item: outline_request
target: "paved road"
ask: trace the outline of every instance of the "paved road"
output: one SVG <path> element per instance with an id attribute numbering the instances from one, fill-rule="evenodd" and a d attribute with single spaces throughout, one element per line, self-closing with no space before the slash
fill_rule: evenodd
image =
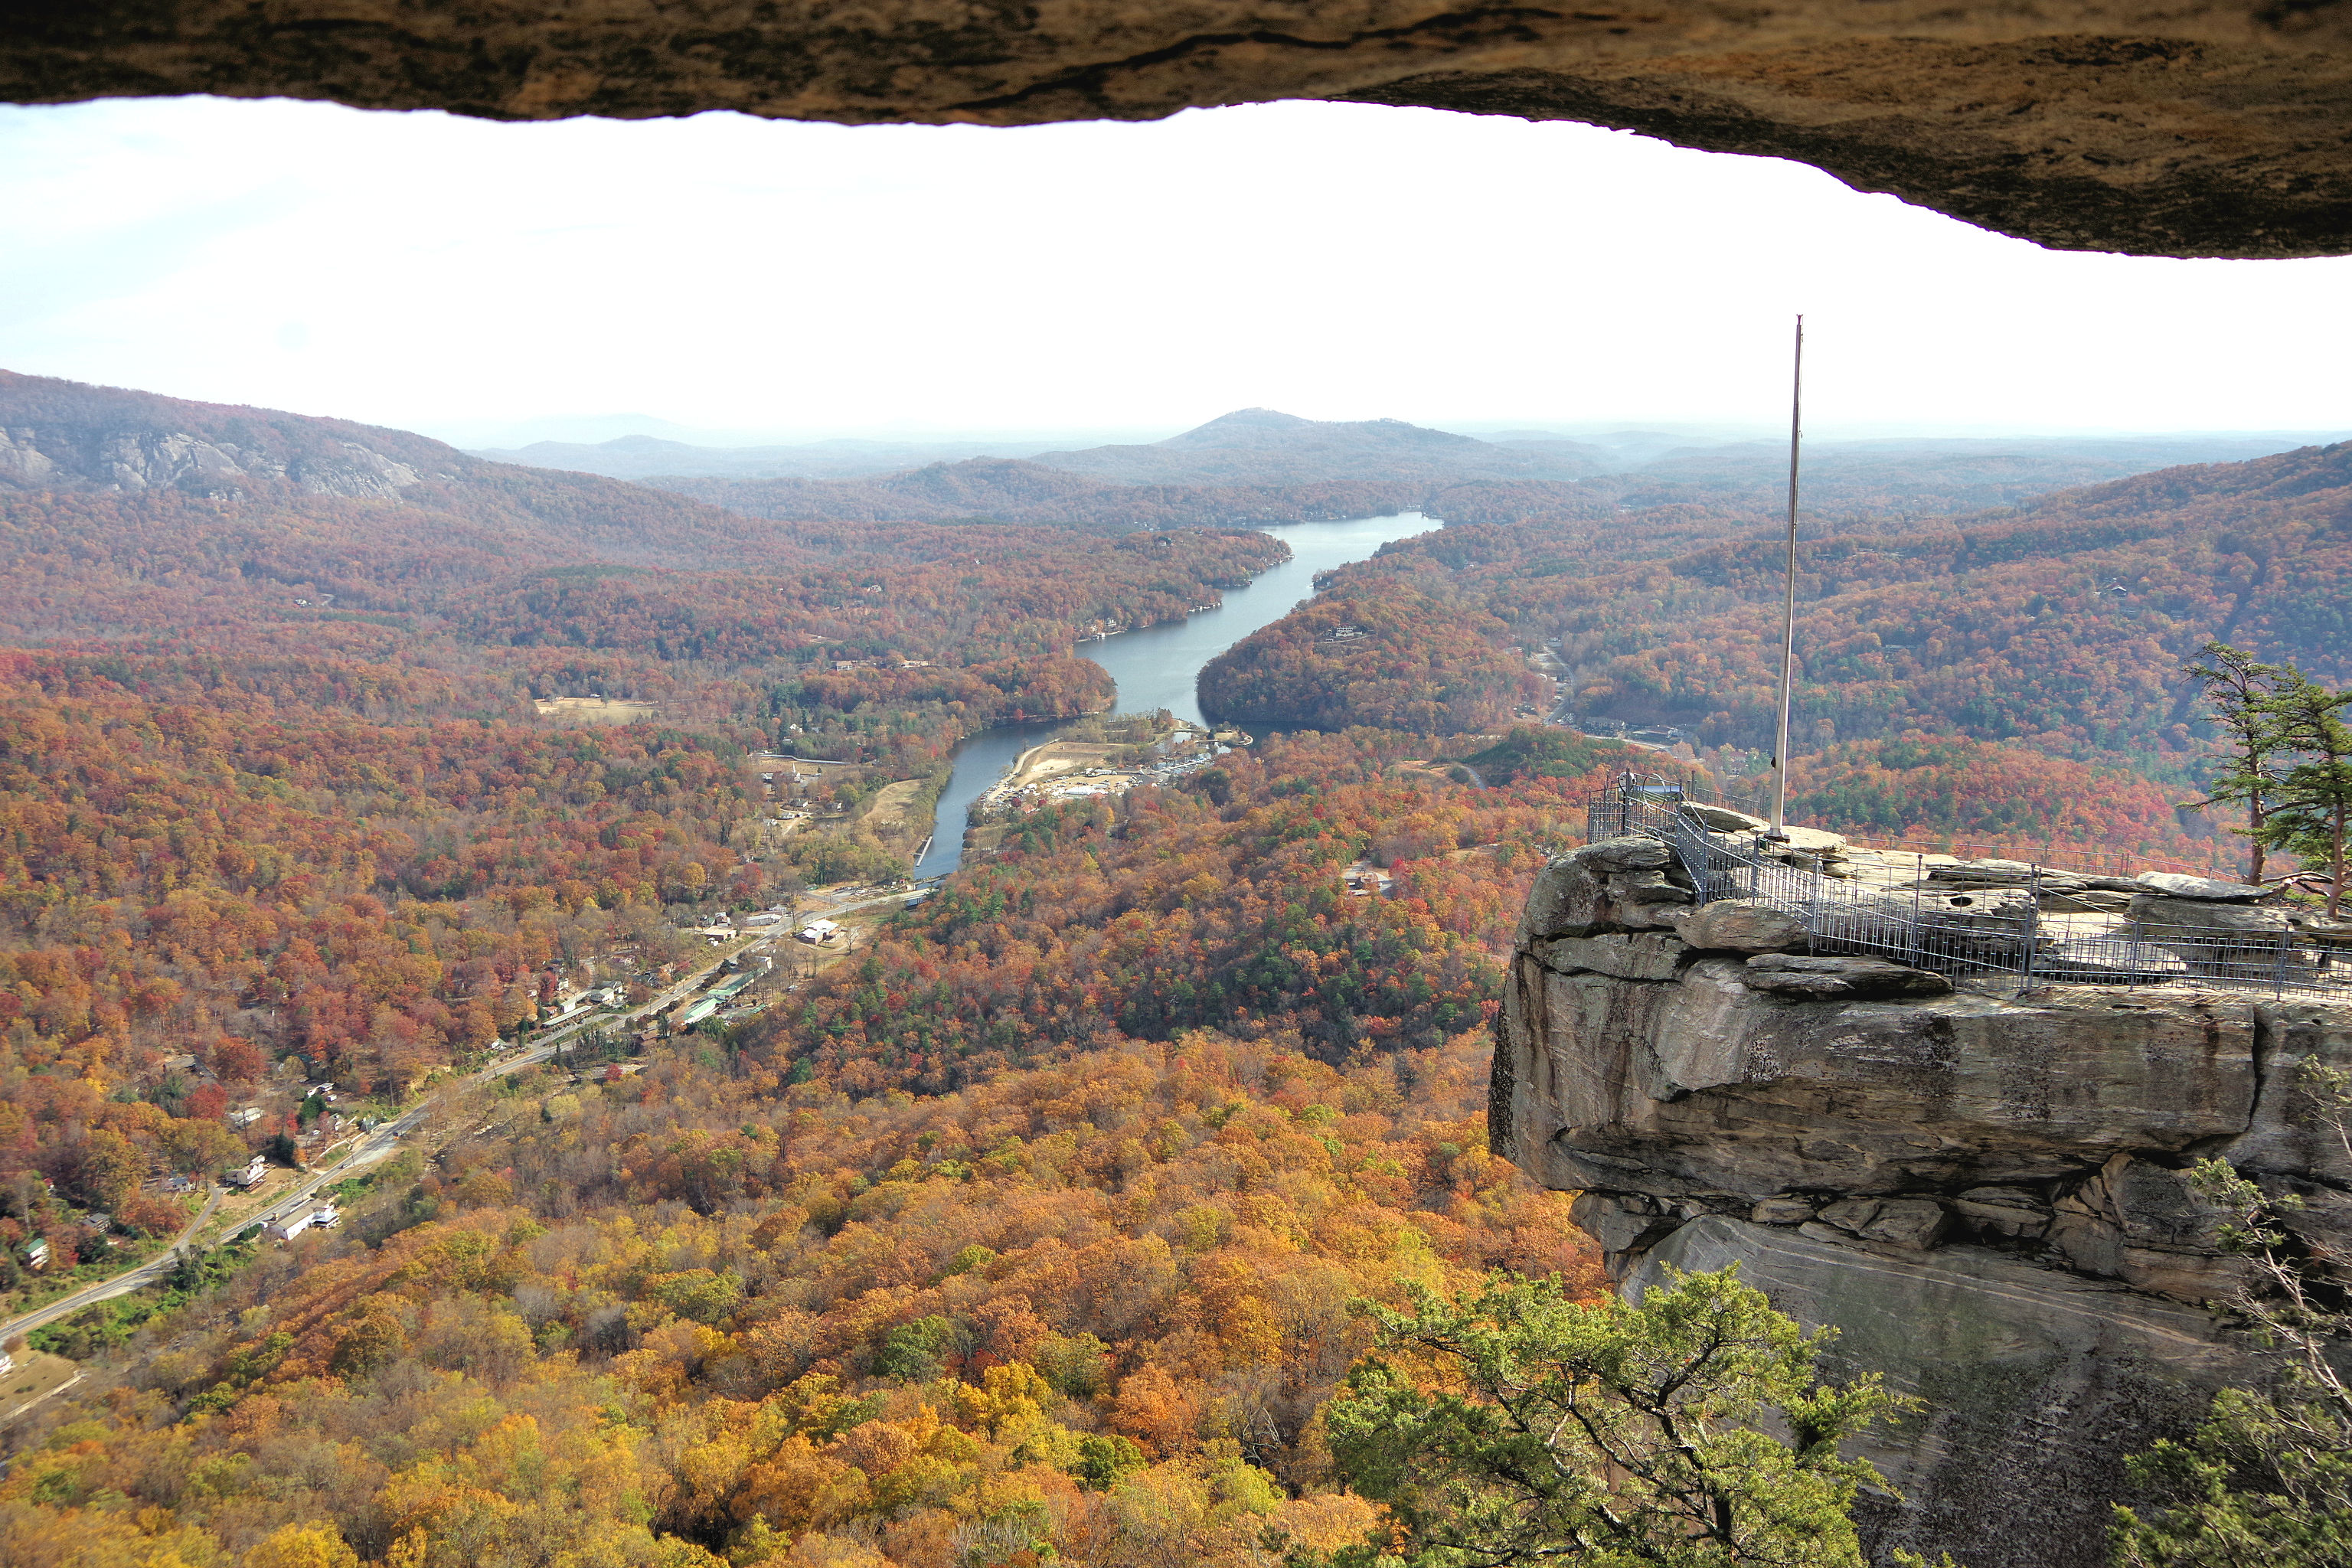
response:
<path id="1" fill-rule="evenodd" d="M 0 1324 L 0 1343 L 102 1300 L 136 1289 L 160 1278 L 173 1266 L 178 1247 L 188 1241 L 210 1217 L 224 1195 L 220 1189 L 212 1189 L 199 1213 L 169 1247 L 147 1261 L 113 1277 L 80 1288 L 45 1305 Z"/>
<path id="2" fill-rule="evenodd" d="M 156 1281 L 173 1265 L 176 1250 L 192 1238 L 213 1214 L 226 1194 L 215 1187 L 200 1213 L 164 1251 L 146 1262 L 0 1323 L 0 1342 Z M 438 1094 L 371 1131 L 332 1164 L 312 1173 L 247 1223 L 261 1223 L 293 1215 L 315 1200 L 318 1192 L 391 1156 L 407 1133 L 423 1125 L 442 1097 Z M 592 1027 L 632 1025 L 672 1001 L 686 997 L 734 954 L 721 954 L 634 1010 L 618 1017 L 599 1011 L 551 1027 L 529 1049 L 470 1075 L 457 1087 L 470 1089 L 548 1059 L 557 1047 Z M 739 951 L 745 956 L 767 945 L 771 938 L 761 936 Z"/>

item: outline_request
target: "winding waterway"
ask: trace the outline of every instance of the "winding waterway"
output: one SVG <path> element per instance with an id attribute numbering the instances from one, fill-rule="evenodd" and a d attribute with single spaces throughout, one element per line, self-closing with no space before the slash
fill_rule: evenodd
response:
<path id="1" fill-rule="evenodd" d="M 1241 587 L 1225 591 L 1221 607 L 1080 646 L 1080 653 L 1103 667 L 1118 685 L 1116 713 L 1144 712 L 1164 708 L 1180 719 L 1202 724 L 1196 681 L 1204 664 L 1243 638 L 1278 619 L 1313 594 L 1315 575 L 1373 554 L 1385 542 L 1426 532 L 1434 525 L 1415 512 L 1395 516 L 1267 527 L 1262 531 L 1289 544 L 1293 556 Z M 969 809 L 972 801 L 1002 777 L 1020 754 L 1064 729 L 1064 721 L 1049 721 L 991 728 L 970 737 L 955 751 L 951 781 L 940 798 L 930 847 L 914 870 L 918 879 L 945 874 L 959 866 Z"/>

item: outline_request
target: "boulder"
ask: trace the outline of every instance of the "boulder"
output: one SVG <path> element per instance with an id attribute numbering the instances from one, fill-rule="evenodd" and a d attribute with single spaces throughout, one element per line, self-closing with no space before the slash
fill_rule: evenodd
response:
<path id="1" fill-rule="evenodd" d="M 2140 874 L 2136 879 L 2141 888 L 2169 898 L 2225 902 L 2252 902 L 2264 896 L 2265 890 L 2258 886 L 2180 874 L 2150 871 Z"/>
<path id="2" fill-rule="evenodd" d="M 1819 1222 L 1864 1239 L 1923 1251 L 1938 1244 L 1949 1228 L 1951 1216 L 1943 1205 L 1932 1199 L 1906 1197 L 1844 1199 L 1819 1209 Z"/>
<path id="3" fill-rule="evenodd" d="M 1679 938 L 1660 931 L 1536 940 L 1530 949 L 1542 966 L 1561 973 L 1589 972 L 1622 979 L 1657 981 L 1670 979 L 1690 949 Z"/>
<path id="4" fill-rule="evenodd" d="M 2230 1295 L 2244 1274 L 2245 1261 L 2219 1251 L 2220 1226 L 2228 1216 L 2195 1191 L 2188 1171 L 2119 1153 L 2091 1179 L 2058 1200 L 2047 1238 L 2080 1272 L 2124 1280 L 2140 1290 L 2200 1303 Z"/>
<path id="5" fill-rule="evenodd" d="M 2031 863 L 1998 858 L 1992 859 L 1961 860 L 1932 867 L 1925 873 L 1930 881 L 1962 885 L 2022 887 L 2034 879 L 2040 868 Z"/>
<path id="6" fill-rule="evenodd" d="M 1619 1254 L 1635 1251 L 1675 1228 L 1681 1222 L 1678 1216 L 1662 1211 L 1657 1205 L 1639 1196 L 1584 1192 L 1570 1204 L 1570 1215 L 1607 1253 Z"/>
<path id="7" fill-rule="evenodd" d="M 2023 1187 L 1997 1185 L 1970 1188 L 1961 1192 L 1949 1205 L 1958 1221 L 1990 1236 L 2017 1239 L 2039 1238 L 2047 1231 L 2052 1218 L 2052 1207 L 2034 1192 Z"/>
<path id="8" fill-rule="evenodd" d="M 1782 841 L 1776 843 L 1769 839 L 1764 847 L 1768 854 L 1784 854 L 1790 853 L 1818 857 L 1841 853 L 1848 847 L 1849 842 L 1845 837 L 1832 832 L 1795 826 L 1784 826 Z"/>
<path id="9" fill-rule="evenodd" d="M 1817 1205 L 1811 1200 L 1791 1197 L 1774 1197 L 1761 1200 L 1753 1205 L 1749 1216 L 1752 1223 L 1785 1226 L 1801 1225 L 1814 1218 Z"/>
<path id="10" fill-rule="evenodd" d="M 1752 953 L 1791 952 L 1806 947 L 1811 938 L 1803 923 L 1794 917 L 1771 909 L 1729 900 L 1717 900 L 1690 909 L 1673 911 L 1670 916 L 1682 941 L 1694 950 Z"/>
<path id="11" fill-rule="evenodd" d="M 1769 829 L 1769 820 L 1725 807 L 1695 802 L 1685 802 L 1681 808 L 1683 814 L 1714 832 L 1746 837 L 1763 833 Z"/>
<path id="12" fill-rule="evenodd" d="M 2134 899 L 2126 912 L 2125 934 L 2174 955 L 2190 976 L 2247 980 L 2294 979 L 2305 963 L 2289 915 L 2283 910 L 2260 908 L 2245 903 L 2144 894 Z"/>
<path id="13" fill-rule="evenodd" d="M 1832 1203 L 1821 1208 L 1816 1216 L 1821 1223 L 1857 1235 L 1876 1217 L 1881 1203 L 1877 1198 L 1851 1198 Z"/>
<path id="14" fill-rule="evenodd" d="M 1622 931 L 1671 930 L 1670 911 L 1697 901 L 1685 876 L 1665 844 L 1644 837 L 1624 837 L 1602 841 L 1551 860 L 1537 877 L 1520 925 L 1521 940 L 1587 937 Z"/>
<path id="15" fill-rule="evenodd" d="M 1950 1225 L 1950 1215 L 1942 1204 L 1926 1198 L 1896 1198 L 1879 1203 L 1875 1215 L 1859 1230 L 1864 1239 L 1916 1250 L 1932 1248 L 1942 1239 Z"/>
<path id="16" fill-rule="evenodd" d="M 1802 1000 L 1825 1000 L 1842 998 L 1924 997 L 1949 994 L 1955 987 L 1942 975 L 1870 957 L 1795 955 L 1765 952 L 1747 959 L 1741 979 L 1754 990 Z"/>
<path id="17" fill-rule="evenodd" d="M 2284 910 L 2255 907 L 2246 903 L 2143 893 L 2131 900 L 2126 913 L 2135 927 L 2147 928 L 2144 934 L 2152 940 L 2174 933 L 2199 938 L 2245 935 L 2267 939 L 2287 934 L 2293 929 L 2289 914 Z"/>

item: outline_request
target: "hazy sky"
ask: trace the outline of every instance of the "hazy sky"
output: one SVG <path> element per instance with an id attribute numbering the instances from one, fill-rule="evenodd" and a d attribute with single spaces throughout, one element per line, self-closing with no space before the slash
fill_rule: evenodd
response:
<path id="1" fill-rule="evenodd" d="M 1782 162 L 1708 155 L 1594 128 L 1366 106 L 1297 103 L 1190 113 L 1153 124 L 848 129 L 710 115 L 685 121 L 510 125 L 293 103 L 177 100 L 0 110 L 0 364 L 25 371 L 488 438 L 491 426 L 551 416 L 641 413 L 695 427 L 789 434 L 1049 429 L 1171 431 L 1243 405 L 1328 418 L 1397 416 L 1424 423 L 1782 420 L 1790 314 L 1808 312 L 1809 425 L 1874 422 L 1934 428 L 2351 428 L 2352 260 L 2193 262 L 2044 252 Z"/>

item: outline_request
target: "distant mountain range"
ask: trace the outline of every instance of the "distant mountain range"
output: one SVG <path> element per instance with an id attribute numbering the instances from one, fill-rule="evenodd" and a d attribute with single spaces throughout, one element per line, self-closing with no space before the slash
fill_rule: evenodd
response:
<path id="1" fill-rule="evenodd" d="M 1433 487 L 1423 481 L 1402 480 L 1223 486 L 1123 484 L 1023 460 L 978 458 L 857 479 L 659 478 L 640 481 L 646 486 L 701 500 L 747 515 L 807 522 L 958 521 L 984 520 L 1071 526 L 1110 534 L 1160 528 L 1270 524 L 1343 519 L 1413 510 Z"/>
<path id="2" fill-rule="evenodd" d="M 844 438 L 805 444 L 715 448 L 640 434 L 593 444 L 543 441 L 514 449 L 479 449 L 471 454 L 486 459 L 533 467 L 584 472 L 633 480 L 659 476 L 755 479 L 848 479 L 982 458 L 1025 458 L 1050 443 L 1004 445 L 982 441 L 899 442 Z"/>
<path id="3" fill-rule="evenodd" d="M 1239 521 L 1275 522 L 1335 515 L 1332 506 L 1419 508 L 1453 521 L 1510 521 L 1676 507 L 1764 521 L 1784 504 L 1786 448 L 1776 441 L 1704 441 L 1681 434 L 1628 427 L 1576 438 L 1538 429 L 1497 431 L 1484 438 L 1391 420 L 1318 422 L 1268 409 L 1241 409 L 1160 442 L 1045 450 L 998 445 L 836 440 L 800 446 L 713 448 L 640 435 L 590 447 L 546 443 L 478 457 L 623 478 L 755 515 L 800 521 L 950 520 L 980 516 L 1118 530 Z M 2015 505 L 2057 491 L 2183 464 L 2250 459 L 2308 443 L 2312 436 L 2206 435 L 1821 441 L 1808 444 L 1805 503 L 1809 531 Z"/>
<path id="4" fill-rule="evenodd" d="M 1318 422 L 1268 409 L 1244 409 L 1155 444 L 1039 453 L 1034 460 L 1043 465 L 1129 484 L 1292 484 L 1347 480 L 1456 480 L 1472 478 L 1577 479 L 1612 467 L 1609 448 L 1558 439 L 1488 441 L 1391 419 L 1349 422 Z"/>

